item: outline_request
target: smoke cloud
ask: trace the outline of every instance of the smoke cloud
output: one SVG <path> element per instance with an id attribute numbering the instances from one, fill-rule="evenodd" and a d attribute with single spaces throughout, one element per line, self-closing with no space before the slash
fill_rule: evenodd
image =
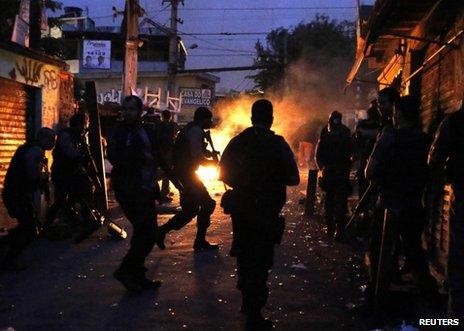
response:
<path id="1" fill-rule="evenodd" d="M 345 114 L 352 112 L 355 104 L 355 99 L 352 90 L 345 94 L 343 90 L 346 76 L 352 62 L 352 57 L 348 55 L 344 58 L 320 59 L 316 61 L 310 61 L 308 57 L 304 57 L 288 66 L 287 71 L 283 79 L 275 85 L 273 89 L 265 92 L 263 96 L 254 97 L 246 94 L 242 94 L 235 98 L 222 100 L 217 103 L 214 109 L 215 116 L 220 120 L 219 124 L 212 133 L 218 150 L 223 150 L 231 138 L 247 127 L 251 126 L 251 104 L 259 98 L 266 98 L 274 104 L 274 124 L 272 130 L 281 135 L 296 149 L 300 141 L 316 142 L 320 132 L 327 120 L 331 111 L 337 110 Z"/>

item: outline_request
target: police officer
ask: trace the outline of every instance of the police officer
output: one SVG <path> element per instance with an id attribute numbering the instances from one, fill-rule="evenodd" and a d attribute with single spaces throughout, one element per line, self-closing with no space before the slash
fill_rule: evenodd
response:
<path id="1" fill-rule="evenodd" d="M 208 108 L 200 107 L 194 112 L 194 121 L 190 123 L 179 132 L 175 144 L 173 154 L 173 170 L 175 175 L 179 180 L 183 187 L 184 191 L 180 198 L 182 210 L 179 212 L 164 225 L 160 226 L 158 244 L 160 247 L 164 247 L 164 239 L 166 234 L 172 230 L 179 230 L 197 216 L 197 233 L 194 245 L 194 250 L 213 250 L 218 249 L 218 245 L 209 243 L 206 239 L 206 234 L 207 230 L 210 225 L 210 218 L 215 208 L 215 201 L 210 196 L 206 188 L 198 177 L 196 171 L 200 165 L 217 165 L 211 158 L 213 154 L 207 150 L 206 134 L 204 130 L 211 128 L 212 124 L 212 113 Z"/>
<path id="2" fill-rule="evenodd" d="M 55 199 L 54 203 L 47 212 L 47 218 L 46 225 L 52 224 L 59 211 L 64 211 L 68 212 L 73 209 L 75 204 L 80 204 L 79 212 L 82 218 L 82 222 L 80 225 L 80 231 L 75 238 L 76 243 L 81 241 L 97 229 L 101 225 L 93 220 L 91 214 L 91 210 L 94 205 L 94 184 L 90 175 L 91 164 L 92 160 L 88 149 L 87 136 L 89 121 L 87 113 L 76 113 L 70 118 L 69 127 L 61 130 L 58 135 L 56 147 L 53 152 L 53 163 L 51 169 L 51 176 L 54 187 Z"/>
<path id="3" fill-rule="evenodd" d="M 451 183 L 453 191 L 453 198 L 451 202 L 450 215 L 450 238 L 448 264 L 449 308 L 449 314 L 453 317 L 464 317 L 464 175 L 463 171 L 464 167 L 464 108 L 461 109 L 443 120 L 437 132 L 429 154 L 429 164 L 433 170 L 441 170 L 446 167 L 447 178 Z"/>
<path id="4" fill-rule="evenodd" d="M 3 202 L 11 218 L 17 219 L 18 225 L 14 229 L 10 230 L 7 236 L 1 239 L 3 243 L 7 247 L 5 255 L 2 261 L 0 261 L 0 270 L 20 270 L 24 268 L 17 263 L 16 259 L 23 251 L 37 236 L 39 224 L 35 203 L 35 194 L 46 185 L 48 185 L 48 179 L 47 162 L 44 151 L 53 149 L 56 138 L 56 133 L 52 130 L 48 128 L 41 128 L 37 133 L 35 143 L 25 143 L 17 149 L 11 161 L 5 177 L 4 186 L 2 193 Z"/>
<path id="5" fill-rule="evenodd" d="M 376 101 L 367 111 L 367 118 L 360 121 L 356 127 L 355 132 L 353 136 L 353 140 L 359 162 L 359 166 L 357 172 L 359 196 L 360 198 L 365 191 L 368 185 L 368 183 L 364 175 L 364 171 L 369 157 L 375 144 L 377 137 L 380 132 L 381 122 L 381 118 Z"/>
<path id="6" fill-rule="evenodd" d="M 318 167 L 322 172 L 322 176 L 319 182 L 320 187 L 326 193 L 324 205 L 325 215 L 325 220 L 327 228 L 327 235 L 333 236 L 337 239 L 341 239 L 346 220 L 348 197 L 351 193 L 350 175 L 352 151 L 353 147 L 350 130 L 342 123 L 342 114 L 337 111 L 333 111 L 330 116 L 328 123 L 322 130 L 320 136 L 319 141 L 316 147 L 316 160 Z"/>
<path id="7" fill-rule="evenodd" d="M 387 126 L 391 127 L 393 126 L 392 119 L 393 115 L 393 111 L 395 103 L 400 97 L 398 92 L 395 88 L 391 87 L 387 87 L 379 91 L 378 96 L 378 108 L 380 112 L 381 118 L 381 126 L 382 128 Z"/>
<path id="8" fill-rule="evenodd" d="M 420 111 L 418 99 L 412 96 L 406 96 L 398 99 L 395 104 L 393 116 L 394 127 L 385 127 L 376 143 L 366 168 L 366 178 L 375 182 L 379 190 L 379 198 L 370 240 L 370 271 L 371 279 L 368 289 L 368 299 L 384 299 L 395 272 L 394 264 L 398 262 L 392 253 L 401 240 L 404 253 L 409 266 L 415 275 L 422 294 L 426 295 L 430 299 L 436 299 L 438 295 L 436 282 L 429 272 L 428 265 L 424 251 L 421 245 L 421 237 L 425 224 L 425 216 L 422 198 L 428 179 L 427 156 L 430 144 L 430 139 L 421 129 L 419 118 Z"/>
<path id="9" fill-rule="evenodd" d="M 222 205 L 227 213 L 231 213 L 233 225 L 233 248 L 230 254 L 237 257 L 238 288 L 242 293 L 242 310 L 247 316 L 247 326 L 252 329 L 267 329 L 272 327 L 272 322 L 264 319 L 260 312 L 266 303 L 269 292 L 267 285 L 268 272 L 273 266 L 273 249 L 275 244 L 280 242 L 284 227 L 284 219 L 278 216 L 286 201 L 286 185 L 299 185 L 299 172 L 292 151 L 283 137 L 276 135 L 270 129 L 273 122 L 273 107 L 270 101 L 262 99 L 253 103 L 251 120 L 253 125 L 232 139 L 224 151 L 220 163 L 221 179 L 233 189 L 224 196 Z"/>
<path id="10" fill-rule="evenodd" d="M 123 121 L 115 129 L 108 145 L 108 157 L 113 167 L 111 174 L 111 185 L 114 190 L 116 199 L 133 228 L 133 232 L 129 249 L 118 269 L 113 273 L 114 277 L 124 285 L 128 291 L 137 292 L 146 289 L 154 289 L 160 286 L 161 282 L 147 279 L 145 275 L 146 269 L 144 264 L 146 258 L 150 253 L 155 243 L 158 229 L 157 222 L 157 213 L 155 201 L 161 197 L 156 179 L 156 172 L 159 165 L 163 165 L 160 161 L 155 132 L 147 126 L 143 126 L 141 118 L 143 109 L 142 100 L 136 96 L 128 96 L 122 101 L 123 113 Z"/>
<path id="11" fill-rule="evenodd" d="M 162 115 L 161 122 L 157 125 L 156 130 L 157 138 L 159 143 L 160 149 L 164 159 L 168 165 L 172 165 L 173 153 L 175 139 L 178 131 L 179 131 L 178 126 L 172 119 L 172 113 L 166 109 L 162 111 Z M 163 176 L 161 188 L 161 197 L 162 201 L 170 202 L 173 199 L 169 197 L 170 190 L 169 185 L 169 180 L 167 176 Z"/>

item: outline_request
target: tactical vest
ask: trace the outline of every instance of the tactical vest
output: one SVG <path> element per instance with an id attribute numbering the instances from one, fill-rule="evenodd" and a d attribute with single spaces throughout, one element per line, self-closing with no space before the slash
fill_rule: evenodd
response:
<path id="1" fill-rule="evenodd" d="M 283 141 L 283 137 L 276 135 L 270 130 L 265 131 L 253 128 L 248 128 L 237 137 L 237 149 L 234 154 L 235 158 L 233 173 L 236 178 L 235 182 L 240 183 L 234 189 L 261 199 L 265 202 L 271 202 L 276 205 L 277 209 L 281 208 L 285 202 L 286 194 L 285 176 L 286 172 L 284 161 L 282 159 L 281 145 Z"/>
<path id="2" fill-rule="evenodd" d="M 189 130 L 198 125 L 193 122 L 189 122 L 178 134 L 174 145 L 173 154 L 173 160 L 174 170 L 179 173 L 184 173 L 184 175 L 195 171 L 198 165 L 191 155 L 190 146 L 187 136 Z"/>
<path id="3" fill-rule="evenodd" d="M 37 187 L 32 183 L 27 180 L 28 176 L 26 168 L 26 160 L 25 158 L 26 154 L 33 145 L 26 143 L 19 147 L 12 158 L 4 180 L 4 187 L 2 193 L 2 197 L 6 208 L 10 210 L 15 203 L 19 203 L 17 199 L 24 199 L 24 195 L 32 193 Z"/>
<path id="4" fill-rule="evenodd" d="M 78 160 L 71 160 L 67 157 L 65 153 L 59 144 L 59 140 L 57 145 L 54 149 L 52 154 L 53 156 L 53 162 L 51 170 L 53 179 L 57 175 L 65 175 L 69 176 L 75 173 L 78 167 Z M 68 127 L 62 130 L 59 135 L 65 133 L 69 135 L 71 139 L 72 144 L 78 151 L 81 147 L 79 145 L 80 141 L 73 129 Z M 60 139 L 60 137 L 57 138 Z"/>
<path id="5" fill-rule="evenodd" d="M 427 157 L 431 142 L 428 136 L 418 129 L 406 129 L 402 130 L 392 130 L 391 134 L 393 135 L 394 139 L 390 149 L 383 162 L 380 174 L 380 184 L 383 194 L 394 198 L 399 201 L 407 199 L 413 202 L 418 202 L 421 198 L 428 179 L 428 174 Z"/>

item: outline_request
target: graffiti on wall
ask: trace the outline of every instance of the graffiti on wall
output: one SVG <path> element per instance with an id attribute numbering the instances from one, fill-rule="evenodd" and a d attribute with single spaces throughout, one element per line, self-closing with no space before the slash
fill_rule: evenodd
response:
<path id="1" fill-rule="evenodd" d="M 16 62 L 16 68 L 19 73 L 24 79 L 26 84 L 36 84 L 40 81 L 41 77 L 41 71 L 44 65 L 45 64 L 29 59 L 23 58 L 22 62 Z"/>
<path id="2" fill-rule="evenodd" d="M 44 78 L 44 87 L 49 90 L 56 90 L 58 87 L 58 79 L 57 74 L 55 70 L 51 69 L 52 70 L 44 70 L 43 74 Z"/>
<path id="3" fill-rule="evenodd" d="M 59 119 L 59 123 L 64 126 L 69 120 L 70 117 L 74 114 L 75 110 L 74 87 L 73 79 L 72 76 L 65 72 L 61 72 L 60 75 L 61 78 L 60 83 L 60 87 L 59 102 L 60 106 Z"/>
<path id="4" fill-rule="evenodd" d="M 117 90 L 113 88 L 106 92 L 100 93 L 97 96 L 97 101 L 99 104 L 112 103 L 116 103 L 120 104 L 122 100 L 122 90 Z"/>

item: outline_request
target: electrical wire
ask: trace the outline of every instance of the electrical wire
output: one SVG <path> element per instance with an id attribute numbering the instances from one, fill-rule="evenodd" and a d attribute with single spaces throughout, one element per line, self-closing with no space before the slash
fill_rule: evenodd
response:
<path id="1" fill-rule="evenodd" d="M 312 7 L 256 7 L 234 8 L 231 7 L 227 8 L 198 8 L 180 7 L 178 11 L 263 11 L 286 10 L 284 11 L 293 10 L 335 10 L 352 9 L 356 9 L 356 6 L 316 6 Z"/>
<path id="2" fill-rule="evenodd" d="M 251 57 L 255 57 L 256 56 L 256 52 L 255 54 L 232 54 L 228 53 L 226 54 L 189 54 L 189 57 L 217 57 L 221 56 L 225 57 L 234 56 Z"/>

